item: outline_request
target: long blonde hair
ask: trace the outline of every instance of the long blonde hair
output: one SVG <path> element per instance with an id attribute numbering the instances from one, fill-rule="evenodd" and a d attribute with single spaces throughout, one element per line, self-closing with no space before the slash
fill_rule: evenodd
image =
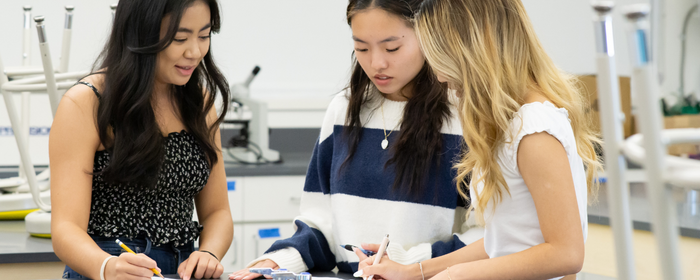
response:
<path id="1" fill-rule="evenodd" d="M 540 92 L 556 106 L 567 109 L 576 140 L 577 150 L 587 170 L 588 192 L 594 196 L 597 192 L 596 173 L 602 169 L 594 148 L 600 141 L 599 135 L 592 128 L 591 122 L 584 114 L 585 100 L 576 87 L 574 78 L 561 72 L 545 52 L 534 31 L 530 21 L 520 0 L 425 0 L 416 19 L 416 31 L 423 51 L 428 62 L 438 75 L 444 77 L 450 85 L 454 86 L 461 97 L 458 111 L 468 149 L 456 165 L 458 192 L 467 199 L 467 188 L 483 182 L 483 190 L 479 193 L 475 191 L 477 204 L 469 207 L 476 210 L 477 219 L 481 224 L 485 223 L 483 215 L 489 201 L 493 200 L 495 206 L 501 201 L 504 191 L 510 193 L 496 158 L 498 148 L 513 137 L 509 134 L 509 125 L 514 115 L 523 104 L 525 95 L 529 92 Z M 466 182 L 469 174 L 473 175 L 471 182 Z"/>

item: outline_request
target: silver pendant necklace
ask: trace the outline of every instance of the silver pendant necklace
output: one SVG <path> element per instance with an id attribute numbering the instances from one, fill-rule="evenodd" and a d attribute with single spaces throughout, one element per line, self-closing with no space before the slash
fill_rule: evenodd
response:
<path id="1" fill-rule="evenodd" d="M 400 125 L 401 121 L 400 121 L 394 129 L 394 130 L 390 130 L 388 134 L 387 135 L 385 119 L 384 114 L 383 108 L 384 100 L 382 100 L 381 109 L 383 125 L 384 136 L 385 136 L 381 143 L 381 146 L 384 151 L 388 146 L 389 144 L 388 138 L 390 134 Z"/>

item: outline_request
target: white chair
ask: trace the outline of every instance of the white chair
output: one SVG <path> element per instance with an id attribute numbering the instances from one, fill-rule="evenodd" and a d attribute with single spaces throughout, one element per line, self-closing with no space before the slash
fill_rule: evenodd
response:
<path id="1" fill-rule="evenodd" d="M 0 93 L 2 93 L 13 130 L 19 131 L 22 126 L 21 120 L 17 111 L 11 93 L 33 92 L 38 93 L 46 92 L 49 97 L 52 113 L 54 117 L 61 97 L 57 90 L 65 90 L 73 86 L 78 79 L 88 74 L 88 71 L 56 74 L 52 64 L 50 52 L 42 17 L 34 17 L 37 26 L 42 63 L 44 71 L 43 76 L 18 79 L 9 81 L 0 59 Z M 23 133 L 14 133 L 21 160 L 22 166 L 33 201 L 42 210 L 33 212 L 26 216 L 26 229 L 31 235 L 41 237 L 50 237 L 50 214 L 51 208 L 50 203 L 43 201 L 48 197 L 50 184 L 47 180 L 45 184 L 40 184 L 31 161 L 27 135 Z"/>
<path id="2" fill-rule="evenodd" d="M 7 68 L 2 72 L 10 80 L 25 78 L 44 74 L 44 67 L 30 67 L 31 37 L 31 14 L 32 6 L 24 6 L 23 37 L 23 44 L 22 67 L 16 68 Z M 61 53 L 59 68 L 54 71 L 57 73 L 66 73 L 68 70 L 68 66 L 72 33 L 73 6 L 64 6 L 66 10 Z M 19 176 L 15 177 L 0 179 L 0 189 L 9 192 L 27 193 L 29 190 L 25 173 L 20 162 Z M 30 100 L 30 92 L 22 92 L 22 110 L 21 125 L 13 128 L 14 133 L 22 133 L 27 140 L 29 136 Z M 46 169 L 37 176 L 37 180 L 42 181 L 48 180 L 50 171 Z M 23 209 L 21 208 L 7 208 L 16 206 L 5 205 L 0 211 L 8 209 Z"/>
<path id="3" fill-rule="evenodd" d="M 635 279 L 632 245 L 631 222 L 629 211 L 629 189 L 625 179 L 625 157 L 632 162 L 644 166 L 647 176 L 647 196 L 651 204 L 653 230 L 659 250 L 659 257 L 663 279 L 682 279 L 678 247 L 679 230 L 676 221 L 678 214 L 673 206 L 674 202 L 674 193 L 683 193 L 690 189 L 700 189 L 700 161 L 671 156 L 667 155 L 666 145 L 681 143 L 700 143 L 700 129 L 663 129 L 657 76 L 651 59 L 648 26 L 649 4 L 632 5 L 626 8 L 624 14 L 632 24 L 630 31 L 630 47 L 633 60 L 633 72 L 632 77 L 635 100 L 633 102 L 640 112 L 637 116 L 641 134 L 636 134 L 623 141 L 621 123 L 625 119 L 619 108 L 619 90 L 614 62 L 612 28 L 610 13 L 613 7 L 613 1 L 598 1 L 592 5 L 600 17 L 596 21 L 596 29 L 598 52 L 598 89 L 600 101 L 601 125 L 605 146 L 606 173 L 608 177 L 608 189 L 611 225 L 614 235 L 619 279 Z"/>

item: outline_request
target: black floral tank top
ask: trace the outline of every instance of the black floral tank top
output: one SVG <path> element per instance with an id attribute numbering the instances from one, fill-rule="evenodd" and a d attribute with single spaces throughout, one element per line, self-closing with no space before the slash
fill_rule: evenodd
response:
<path id="1" fill-rule="evenodd" d="M 165 156 L 156 186 L 151 188 L 133 184 L 117 184 L 106 182 L 100 172 L 110 163 L 110 153 L 106 151 L 96 151 L 94 160 L 91 207 L 87 233 L 105 237 L 124 237 L 129 238 L 148 237 L 155 246 L 170 244 L 179 246 L 193 242 L 198 238 L 203 227 L 192 219 L 194 208 L 194 198 L 205 186 L 210 174 L 210 167 L 200 146 L 194 136 L 184 131 L 170 133 L 165 140 Z M 97 91 L 90 85 L 98 96 Z"/>

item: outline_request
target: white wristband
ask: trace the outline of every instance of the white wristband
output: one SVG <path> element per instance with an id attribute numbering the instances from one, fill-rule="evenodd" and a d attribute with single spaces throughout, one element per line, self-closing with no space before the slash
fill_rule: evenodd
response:
<path id="1" fill-rule="evenodd" d="M 418 263 L 420 268 L 422 279 L 423 280 L 425 280 L 425 278 L 423 270 L 422 263 L 420 262 Z"/>
<path id="2" fill-rule="evenodd" d="M 101 266 L 100 273 L 100 278 L 101 280 L 105 280 L 105 270 L 107 262 L 112 258 L 118 258 L 115 256 L 110 256 L 106 258 L 105 258 Z"/>

